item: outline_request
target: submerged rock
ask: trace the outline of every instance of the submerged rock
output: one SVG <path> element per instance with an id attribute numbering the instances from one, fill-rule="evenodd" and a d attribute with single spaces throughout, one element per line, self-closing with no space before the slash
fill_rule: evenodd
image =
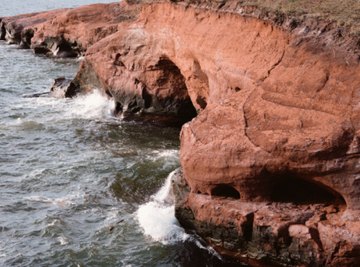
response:
<path id="1" fill-rule="evenodd" d="M 41 92 L 29 94 L 25 94 L 21 97 L 28 98 L 46 97 L 65 98 L 70 98 L 74 97 L 81 92 L 80 88 L 72 79 L 68 79 L 64 77 L 60 77 L 55 79 L 53 84 L 49 91 L 45 92 Z"/>

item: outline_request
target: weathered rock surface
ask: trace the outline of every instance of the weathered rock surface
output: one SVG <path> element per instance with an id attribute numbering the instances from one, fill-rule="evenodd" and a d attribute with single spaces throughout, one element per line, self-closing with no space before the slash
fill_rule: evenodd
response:
<path id="1" fill-rule="evenodd" d="M 358 266 L 360 249 L 358 243 L 360 234 L 358 221 L 352 222 L 342 218 L 345 207 L 339 203 L 301 203 L 279 202 L 243 201 L 226 196 L 211 196 L 203 194 L 192 193 L 181 175 L 176 178 L 174 185 L 174 190 L 176 198 L 176 215 L 182 225 L 188 229 L 193 230 L 201 236 L 221 254 L 226 257 L 235 258 L 252 266 Z"/>
<path id="2" fill-rule="evenodd" d="M 74 83 L 71 79 L 67 79 L 64 77 L 60 77 L 55 79 L 53 84 L 51 88 L 50 89 L 50 96 L 58 98 L 71 98 L 77 95 L 81 91 L 79 86 Z"/>
<path id="3" fill-rule="evenodd" d="M 61 9 L 40 13 L 34 13 L 10 17 L 0 18 L 0 40 L 4 40 L 11 44 L 19 44 L 23 48 L 29 48 L 31 45 L 31 40 L 37 27 L 43 23 L 49 22 L 62 12 L 66 12 L 68 9 Z"/>
<path id="4" fill-rule="evenodd" d="M 162 53 L 161 49 L 157 52 L 155 47 L 147 45 L 152 36 L 148 36 L 142 29 L 138 28 L 132 29 L 127 27 L 90 47 L 76 79 L 82 87 L 86 89 L 91 88 L 94 84 L 99 85 L 110 95 L 116 100 L 117 112 L 124 114 L 132 114 L 137 113 L 150 114 L 165 114 L 180 118 L 187 121 L 196 115 L 196 111 L 190 99 L 185 78 L 178 67 L 174 63 L 167 55 Z"/>
<path id="5" fill-rule="evenodd" d="M 73 9 L 62 9 L 39 13 L 28 14 L 0 19 L 0 39 L 12 44 L 18 44 L 23 48 L 32 48 L 35 53 L 58 57 L 76 57 L 85 52 L 88 47 L 103 38 L 117 31 L 117 25 L 121 22 L 134 19 L 135 14 L 139 12 L 134 8 L 128 9 L 126 3 L 114 3 L 110 4 L 99 4 L 84 6 Z"/>
<path id="6" fill-rule="evenodd" d="M 145 7 L 138 22 L 127 33 L 121 30 L 122 39 L 130 40 L 130 53 L 134 52 L 139 39 L 146 42 L 142 48 L 144 61 L 165 56 L 178 67 L 184 77 L 188 91 L 194 105 L 200 112 L 196 118 L 183 127 L 181 135 L 181 164 L 191 192 L 182 206 L 178 206 L 178 219 L 187 225 L 187 217 L 182 215 L 181 210 L 190 210 L 194 216 L 192 222 L 210 225 L 216 220 L 216 225 L 224 228 L 219 233 L 220 246 L 215 246 L 222 252 L 233 256 L 243 255 L 293 265 L 300 264 L 355 265 L 360 262 L 358 220 L 360 206 L 359 163 L 359 112 L 360 68 L 357 57 L 330 42 L 326 44 L 320 40 L 330 37 L 323 33 L 310 37 L 295 27 L 292 35 L 271 24 L 253 18 L 170 4 L 159 4 Z M 242 220 L 248 228 L 255 229 L 265 227 L 269 237 L 261 233 L 254 235 L 239 231 L 231 231 L 231 225 L 237 225 Z M 268 245 L 270 252 L 252 254 L 249 245 L 252 241 L 260 249 L 267 237 L 273 239 Z M 206 227 L 195 228 L 199 234 L 211 241 L 215 234 Z M 237 243 L 233 246 L 224 244 L 224 239 L 227 235 L 245 244 L 246 250 Z M 310 228 L 297 235 L 291 224 Z M 279 228 L 284 228 L 285 239 L 289 236 L 290 241 L 281 241 L 282 236 L 277 233 Z M 324 218 L 325 210 L 333 208 L 335 215 Z M 217 201 L 224 212 L 215 213 L 214 205 Z M 339 246 L 344 246 L 346 253 L 337 255 Z M 251 212 L 246 213 L 248 202 L 254 205 Z M 307 209 L 317 210 L 304 219 Z M 305 226 L 308 220 L 313 221 L 316 227 Z M 255 217 L 251 224 L 248 219 L 252 211 Z M 226 201 L 216 200 L 218 196 L 232 199 Z M 265 220 L 257 219 L 257 210 Z M 268 208 L 261 208 L 264 203 L 271 203 Z M 203 198 L 208 199 L 208 206 L 203 202 Z M 323 231 L 322 225 L 327 226 L 327 231 Z M 234 213 L 225 213 L 231 208 Z M 116 81 L 122 80 L 122 73 Z"/>
<path id="7" fill-rule="evenodd" d="M 116 101 L 116 111 L 121 114 L 154 115 L 170 115 L 185 121 L 195 118 L 183 126 L 181 134 L 181 164 L 183 173 L 174 185 L 177 198 L 176 216 L 185 227 L 194 230 L 224 255 L 247 261 L 251 264 L 267 264 L 321 266 L 360 266 L 360 74 L 359 51 L 357 42 L 343 33 L 339 36 L 336 24 L 310 19 L 295 20 L 278 14 L 264 13 L 251 6 L 244 8 L 235 1 L 179 1 L 179 3 L 161 2 L 128 5 L 124 3 L 62 11 L 52 19 L 31 27 L 23 26 L 22 34 L 28 46 L 55 54 L 61 51 L 87 51 L 74 83 L 84 91 L 101 88 Z M 17 33 L 19 17 L 13 25 L 10 18 L 0 21 L 0 37 L 10 40 L 19 40 Z M 62 41 L 71 46 L 71 50 L 59 48 Z"/>
<path id="8" fill-rule="evenodd" d="M 136 10 L 128 10 L 126 4 L 120 3 L 114 3 L 110 4 L 100 4 L 90 5 L 68 10 L 59 14 L 53 19 L 47 21 L 39 26 L 33 37 L 32 44 L 32 48 L 43 47 L 47 47 L 56 57 L 75 57 L 82 53 L 91 45 L 111 34 L 117 31 L 117 25 L 121 22 L 133 19 Z"/>

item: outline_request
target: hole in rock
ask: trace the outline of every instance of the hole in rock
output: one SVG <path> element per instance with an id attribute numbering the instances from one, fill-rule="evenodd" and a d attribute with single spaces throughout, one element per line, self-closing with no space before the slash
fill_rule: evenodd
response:
<path id="1" fill-rule="evenodd" d="M 114 115 L 117 115 L 123 111 L 123 107 L 121 103 L 119 102 L 115 102 L 115 104 L 114 113 L 113 111 Z"/>
<path id="2" fill-rule="evenodd" d="M 117 66 L 124 67 L 125 67 L 125 65 L 121 60 L 120 58 L 121 56 L 118 52 L 115 57 L 114 62 L 113 64 Z"/>
<path id="3" fill-rule="evenodd" d="M 178 110 L 177 115 L 180 120 L 180 125 L 184 124 L 189 121 L 190 121 L 197 116 L 197 112 L 190 99 L 184 101 Z"/>
<path id="4" fill-rule="evenodd" d="M 205 109 L 207 105 L 206 99 L 204 97 L 198 96 L 197 97 L 196 101 L 197 103 L 202 108 L 200 109 Z"/>
<path id="5" fill-rule="evenodd" d="M 164 109 L 168 110 L 169 114 L 174 114 L 178 121 L 178 124 L 181 125 L 191 120 L 197 116 L 197 112 L 192 102 L 188 93 L 188 89 L 185 82 L 185 78 L 182 74 L 178 66 L 167 57 L 163 55 L 159 60 L 155 67 L 162 72 L 161 73 L 156 81 L 157 86 L 160 88 L 169 88 L 170 95 L 165 98 L 160 100 L 161 104 Z M 150 96 L 142 95 L 147 97 L 145 103 L 150 103 L 147 105 L 152 105 L 152 100 L 148 97 Z"/>
<path id="6" fill-rule="evenodd" d="M 146 108 L 150 108 L 152 104 L 152 99 L 151 95 L 147 92 L 146 88 L 143 88 L 142 93 L 142 97 L 144 101 L 144 107 Z"/>
<path id="7" fill-rule="evenodd" d="M 337 192 L 326 186 L 311 180 L 302 178 L 299 177 L 290 173 L 287 173 L 275 178 L 272 190 L 271 196 L 271 200 L 277 202 L 282 202 L 300 204 L 329 204 L 344 205 L 346 204 L 344 198 Z"/>
<path id="8" fill-rule="evenodd" d="M 5 25 L 1 20 L 0 18 L 0 40 L 5 40 L 6 31 L 5 26 Z"/>
<path id="9" fill-rule="evenodd" d="M 226 197 L 236 199 L 240 199 L 240 194 L 233 186 L 225 184 L 220 184 L 211 190 L 211 195 L 213 196 Z"/>
<path id="10" fill-rule="evenodd" d="M 115 96 L 116 105 L 114 115 L 121 115 L 123 119 L 129 121 L 137 121 L 165 127 L 174 127 L 179 128 L 185 123 L 197 116 L 197 112 L 190 98 L 186 84 L 185 79 L 180 70 L 167 56 L 162 56 L 155 65 L 148 66 L 148 71 L 145 73 L 146 79 L 133 78 L 134 93 L 127 95 L 120 93 L 117 100 Z M 115 55 L 115 61 L 120 58 L 120 54 Z"/>
<path id="11" fill-rule="evenodd" d="M 70 43 L 66 40 L 63 38 L 55 45 L 57 45 L 58 53 L 57 55 L 60 57 L 64 57 L 73 58 L 78 56 L 78 54 L 75 50 L 71 43 Z"/>
<path id="12" fill-rule="evenodd" d="M 111 92 L 107 89 L 105 89 L 105 92 L 108 97 L 112 98 L 112 96 Z"/>

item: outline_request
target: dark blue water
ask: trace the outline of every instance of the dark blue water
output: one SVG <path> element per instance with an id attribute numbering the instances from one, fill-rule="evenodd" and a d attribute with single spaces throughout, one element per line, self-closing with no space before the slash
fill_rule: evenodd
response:
<path id="1" fill-rule="evenodd" d="M 61 76 L 74 77 L 78 66 L 78 61 L 54 60 L 36 56 L 29 50 L 20 50 L 0 42 L 0 258 L 0 266 L 210 266 L 216 263 L 216 259 L 180 227 L 174 217 L 174 206 L 162 204 L 168 196 L 169 184 L 163 186 L 169 173 L 178 167 L 179 129 L 167 128 L 121 121 L 111 116 L 112 102 L 97 92 L 73 99 L 56 99 L 48 97 L 24 98 L 24 94 L 47 91 L 55 78 Z M 1 7 L 0 16 L 10 15 L 95 2 L 110 2 L 96 0 L 64 1 L 52 0 L 12 0 Z M 161 188 L 160 193 L 154 195 Z"/>

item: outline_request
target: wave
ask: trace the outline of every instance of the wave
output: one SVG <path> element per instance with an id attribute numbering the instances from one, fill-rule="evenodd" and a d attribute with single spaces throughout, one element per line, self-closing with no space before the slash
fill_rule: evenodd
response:
<path id="1" fill-rule="evenodd" d="M 45 124 L 46 125 L 67 120 L 81 119 L 88 120 L 100 120 L 112 118 L 112 113 L 115 107 L 114 101 L 105 96 L 98 90 L 94 90 L 94 91 L 85 95 L 80 95 L 72 99 L 66 99 L 49 97 L 23 98 L 19 99 L 12 105 L 11 110 L 7 113 L 16 114 L 16 116 L 12 115 L 5 120 L 7 126 L 19 128 L 26 130 L 42 130 Z"/>
<path id="2" fill-rule="evenodd" d="M 172 183 L 174 176 L 178 170 L 175 170 L 169 174 L 164 184 L 156 194 L 152 196 L 150 202 L 141 205 L 137 211 L 136 216 L 139 223 L 144 233 L 155 241 L 160 242 L 165 245 L 174 244 L 178 242 L 192 242 L 199 248 L 206 251 L 210 254 L 222 261 L 222 257 L 210 246 L 207 246 L 199 237 L 188 234 L 185 231 L 180 225 L 175 216 L 175 196 L 172 187 Z"/>
<path id="3" fill-rule="evenodd" d="M 176 171 L 169 174 L 164 184 L 156 194 L 151 197 L 151 201 L 140 206 L 136 214 L 137 219 L 145 235 L 149 236 L 155 241 L 161 242 L 163 244 L 170 244 L 189 239 L 190 237 L 180 225 L 175 216 L 175 211 L 174 198 L 172 188 L 172 178 Z"/>
<path id="4" fill-rule="evenodd" d="M 83 199 L 85 197 L 79 192 L 75 194 L 70 194 L 66 196 L 57 198 L 52 198 L 44 196 L 36 195 L 25 197 L 24 200 L 30 201 L 32 202 L 45 203 L 57 206 L 61 208 L 69 207 L 75 205 L 78 201 Z"/>
<path id="5" fill-rule="evenodd" d="M 115 107 L 115 103 L 105 96 L 98 90 L 94 90 L 93 92 L 88 94 L 75 97 L 71 103 L 71 108 L 68 110 L 66 115 L 71 118 L 94 119 L 98 119 L 103 118 L 110 117 Z"/>

